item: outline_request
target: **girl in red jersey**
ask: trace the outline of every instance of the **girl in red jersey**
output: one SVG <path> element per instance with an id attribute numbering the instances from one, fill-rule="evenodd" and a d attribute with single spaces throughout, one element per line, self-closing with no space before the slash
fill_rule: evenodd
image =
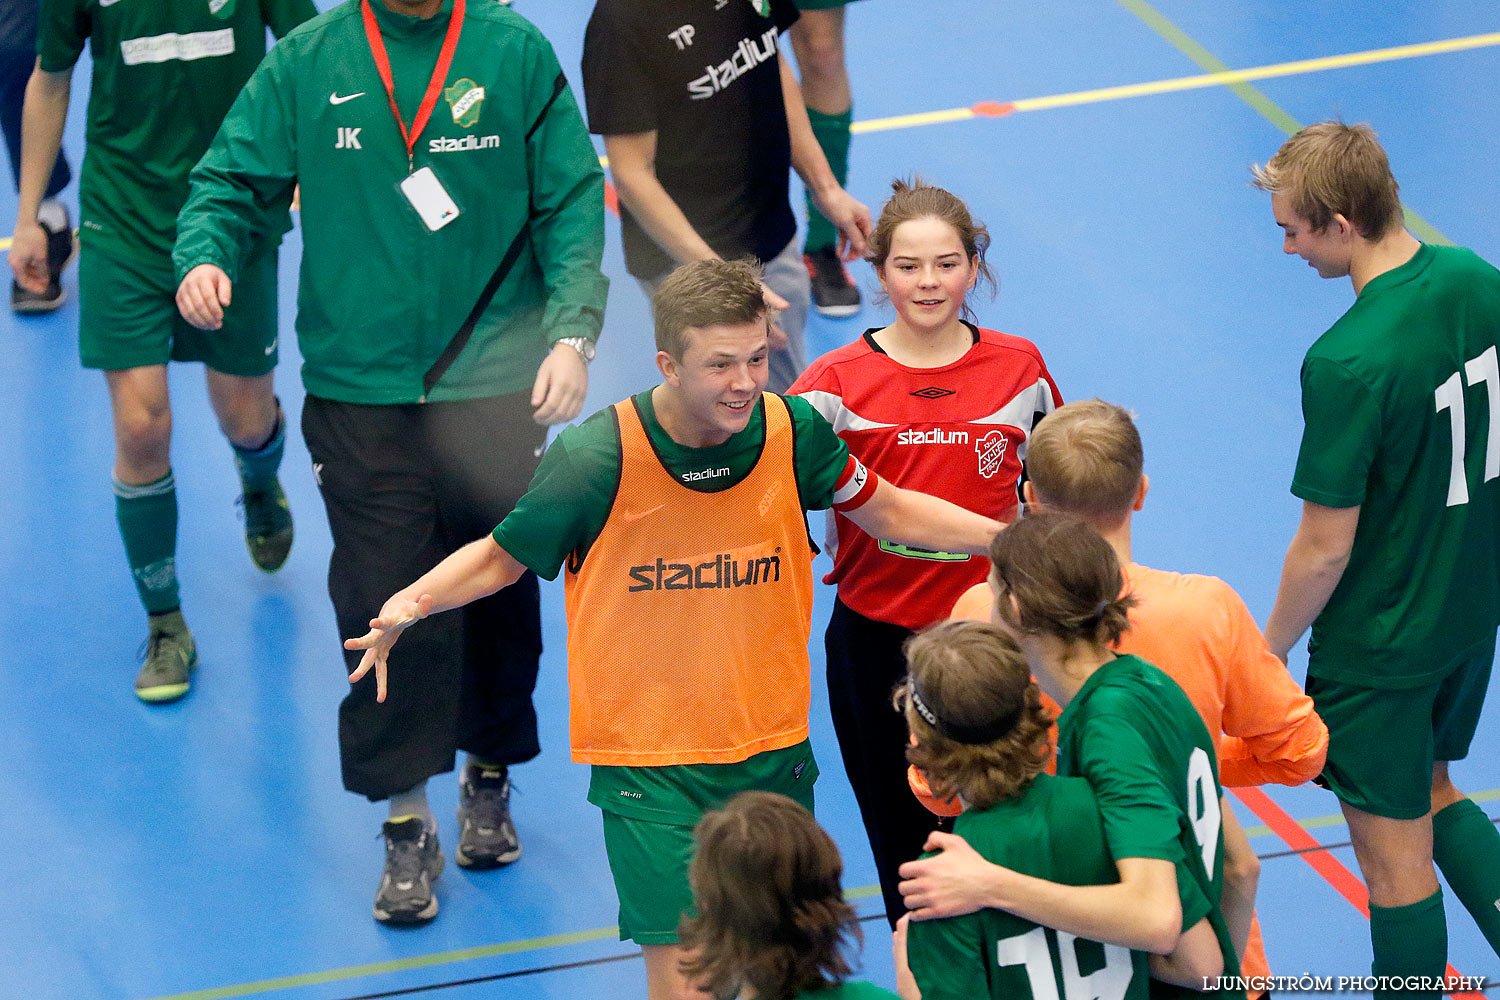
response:
<path id="1" fill-rule="evenodd" d="M 984 258 L 990 235 L 956 196 L 918 180 L 896 183 L 869 241 L 869 260 L 896 315 L 893 322 L 817 359 L 789 390 L 813 403 L 867 468 L 901 486 L 923 490 L 1004 522 L 1013 519 L 1027 438 L 1035 422 L 1062 402 L 1037 348 L 1027 340 L 974 326 L 967 298 L 980 279 L 995 284 Z M 841 515 L 834 515 L 829 541 L 838 596 L 826 635 L 829 700 L 844 762 L 859 803 L 892 925 L 903 912 L 897 868 L 917 856 L 937 820 L 912 797 L 905 779 L 906 726 L 890 705 L 890 693 L 906 672 L 901 646 L 915 631 L 944 618 L 965 589 L 984 580 L 989 569 L 983 558 L 915 549 L 865 535 Z"/>

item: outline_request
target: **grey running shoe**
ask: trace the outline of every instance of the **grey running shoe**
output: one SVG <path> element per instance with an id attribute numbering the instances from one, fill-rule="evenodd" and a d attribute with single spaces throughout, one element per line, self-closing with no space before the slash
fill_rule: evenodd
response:
<path id="1" fill-rule="evenodd" d="M 436 915 L 439 905 L 432 885 L 444 867 L 444 860 L 436 834 L 425 829 L 422 819 L 416 816 L 384 822 L 382 829 L 385 846 L 385 864 L 373 908 L 375 920 L 385 923 L 410 924 L 428 921 Z"/>
<path id="2" fill-rule="evenodd" d="M 24 288 L 16 281 L 12 280 L 11 307 L 16 314 L 32 314 L 53 312 L 66 302 L 66 293 L 58 280 L 52 279 L 44 292 L 34 292 Z"/>
<path id="3" fill-rule="evenodd" d="M 503 770 L 465 766 L 460 786 L 460 802 L 457 814 L 460 830 L 460 840 L 456 853 L 456 861 L 462 868 L 489 869 L 512 863 L 520 857 L 521 849 L 509 806 L 511 785 Z"/>
<path id="4" fill-rule="evenodd" d="M 294 530 L 288 503 L 279 481 L 273 478 L 264 488 L 254 490 L 247 488 L 238 502 L 243 506 L 246 543 L 254 564 L 264 572 L 272 573 L 280 569 L 287 559 L 293 542 Z"/>
<path id="5" fill-rule="evenodd" d="M 190 675 L 197 665 L 195 643 L 179 609 L 166 614 L 150 617 L 150 631 L 143 650 L 144 662 L 134 684 L 136 696 L 147 703 L 160 703 L 174 701 L 187 694 L 191 686 Z"/>
<path id="6" fill-rule="evenodd" d="M 45 292 L 37 293 L 23 288 L 16 282 L 12 282 L 11 304 L 14 313 L 29 314 L 52 312 L 61 306 L 66 300 L 66 293 L 59 280 L 64 269 L 77 253 L 78 243 L 69 223 L 65 221 L 64 227 L 56 231 L 45 223 L 40 223 L 47 237 L 47 258 L 49 273 L 49 284 Z"/>

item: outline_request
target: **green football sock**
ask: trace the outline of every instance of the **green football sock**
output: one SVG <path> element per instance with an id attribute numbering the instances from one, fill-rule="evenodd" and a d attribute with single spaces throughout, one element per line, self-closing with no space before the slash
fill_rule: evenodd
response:
<path id="1" fill-rule="evenodd" d="M 1375 976 L 1400 977 L 1415 976 L 1437 978 L 1446 974 L 1447 936 L 1446 923 L 1441 890 L 1416 903 L 1398 907 L 1369 906 L 1373 959 L 1372 970 Z M 1439 990 L 1423 991 L 1376 989 L 1373 1000 L 1435 1000 L 1441 995 Z"/>
<path id="2" fill-rule="evenodd" d="M 179 607 L 178 582 L 175 567 L 175 548 L 178 516 L 174 477 L 170 471 L 159 480 L 141 485 L 131 485 L 113 480 L 117 520 L 129 563 L 141 601 L 148 613 L 168 612 Z"/>
<path id="3" fill-rule="evenodd" d="M 251 486 L 265 483 L 275 478 L 283 457 L 285 438 L 285 422 L 278 401 L 276 427 L 269 440 L 257 449 L 247 449 L 231 443 L 240 477 L 247 490 Z"/>
<path id="4" fill-rule="evenodd" d="M 1500 832 L 1475 802 L 1466 798 L 1439 811 L 1433 818 L 1434 859 L 1454 892 L 1473 918 L 1493 951 L 1500 957 Z"/>
<path id="5" fill-rule="evenodd" d="M 825 156 L 836 179 L 841 186 L 847 182 L 852 116 L 852 107 L 841 114 L 829 115 L 807 108 L 815 137 Z M 809 225 L 805 248 L 808 253 L 835 248 L 838 234 L 836 228 L 819 212 L 809 195 L 807 199 Z"/>

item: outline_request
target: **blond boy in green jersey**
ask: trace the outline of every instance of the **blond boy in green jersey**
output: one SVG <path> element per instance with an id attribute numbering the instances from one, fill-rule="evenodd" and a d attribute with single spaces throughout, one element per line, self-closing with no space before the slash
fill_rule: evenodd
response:
<path id="1" fill-rule="evenodd" d="M 1446 922 L 1434 862 L 1500 954 L 1500 833 L 1449 779 L 1449 762 L 1464 758 L 1476 729 L 1493 659 L 1500 599 L 1500 272 L 1467 249 L 1423 244 L 1404 228 L 1397 183 L 1372 129 L 1326 121 L 1299 131 L 1254 176 L 1254 185 L 1269 192 L 1286 253 L 1299 255 L 1324 278 L 1350 277 L 1357 301 L 1307 352 L 1301 374 L 1305 427 L 1291 490 L 1304 501 L 1302 520 L 1287 553 L 1275 605 L 1265 631 L 1270 648 L 1283 658 L 1311 625 L 1307 690 L 1331 733 L 1324 782 L 1339 796 L 1369 893 L 1375 974 L 1438 977 L 1446 970 Z"/>

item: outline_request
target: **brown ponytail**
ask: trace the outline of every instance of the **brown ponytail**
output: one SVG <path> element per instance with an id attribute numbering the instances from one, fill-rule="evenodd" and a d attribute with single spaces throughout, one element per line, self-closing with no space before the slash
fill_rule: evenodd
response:
<path id="1" fill-rule="evenodd" d="M 997 534 L 989 550 L 998 586 L 998 609 L 1008 625 L 1024 633 L 1052 635 L 1063 640 L 1113 645 L 1129 626 L 1128 610 L 1137 603 L 1135 597 L 1123 593 L 1123 578 L 1117 557 L 1110 545 L 1082 520 L 1067 514 L 1044 511 L 1018 520 Z"/>

